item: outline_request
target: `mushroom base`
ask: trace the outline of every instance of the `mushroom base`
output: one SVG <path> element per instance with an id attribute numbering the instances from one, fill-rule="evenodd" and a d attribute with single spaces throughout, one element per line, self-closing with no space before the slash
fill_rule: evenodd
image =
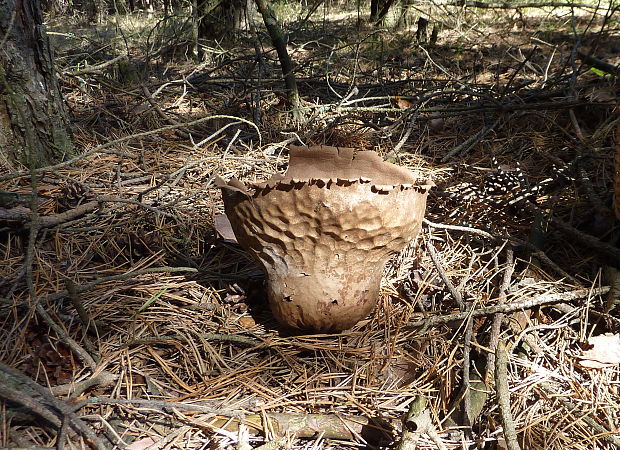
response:
<path id="1" fill-rule="evenodd" d="M 289 328 L 319 332 L 331 332 L 344 330 L 350 328 L 363 319 L 372 311 L 378 301 L 383 265 L 367 272 L 360 272 L 356 276 L 340 273 L 307 274 L 303 272 L 295 275 L 282 276 L 274 273 L 269 274 L 268 281 L 268 295 L 270 306 L 276 320 Z"/>

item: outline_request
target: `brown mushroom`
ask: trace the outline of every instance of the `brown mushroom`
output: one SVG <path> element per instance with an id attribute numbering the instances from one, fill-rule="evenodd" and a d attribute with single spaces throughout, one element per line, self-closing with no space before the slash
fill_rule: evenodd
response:
<path id="1" fill-rule="evenodd" d="M 233 178 L 229 183 L 219 178 L 218 183 L 222 190 L 226 214 L 238 241 L 264 269 L 268 278 L 268 297 L 273 314 L 280 323 L 291 328 L 328 332 L 347 329 L 369 314 L 377 303 L 384 264 L 391 255 L 401 250 L 419 231 L 424 213 L 427 194 L 432 182 L 419 179 L 409 170 L 383 161 L 375 152 L 365 151 L 354 153 L 353 149 L 321 146 L 317 147 L 294 147 L 290 149 L 290 163 L 285 176 L 277 174 L 263 183 L 243 183 Z"/>

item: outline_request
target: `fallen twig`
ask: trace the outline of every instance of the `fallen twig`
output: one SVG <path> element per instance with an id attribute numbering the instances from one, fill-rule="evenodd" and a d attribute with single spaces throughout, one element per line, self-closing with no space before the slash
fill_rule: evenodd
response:
<path id="1" fill-rule="evenodd" d="M 584 63 L 603 71 L 616 76 L 620 76 L 620 67 L 606 62 L 595 57 L 580 50 L 577 50 L 577 53 Z"/>
<path id="2" fill-rule="evenodd" d="M 118 375 L 105 371 L 103 371 L 87 379 L 77 383 L 70 383 L 51 387 L 50 390 L 54 396 L 63 396 L 68 395 L 72 398 L 78 397 L 83 393 L 92 387 L 108 387 L 118 379 Z"/>
<path id="3" fill-rule="evenodd" d="M 283 413 L 245 414 L 241 411 L 221 409 L 215 406 L 211 407 L 195 404 L 170 401 L 152 400 L 136 400 L 114 399 L 95 397 L 85 401 L 80 405 L 91 404 L 104 404 L 134 406 L 147 409 L 170 411 L 174 409 L 182 411 L 198 411 L 227 417 L 227 419 L 215 418 L 210 425 L 214 427 L 223 428 L 228 431 L 237 432 L 240 423 L 246 425 L 250 434 L 256 435 L 262 432 L 264 418 L 270 421 L 270 426 L 277 436 L 282 436 L 292 434 L 300 438 L 310 438 L 322 434 L 324 438 L 331 439 L 355 440 L 358 435 L 372 436 L 378 441 L 382 438 L 389 436 L 389 430 L 383 428 L 381 424 L 363 416 L 350 416 L 338 414 L 293 414 Z"/>
<path id="4" fill-rule="evenodd" d="M 82 406 L 88 404 L 100 404 L 132 406 L 157 410 L 171 411 L 173 409 L 177 409 L 183 411 L 196 411 L 236 418 L 244 418 L 243 411 L 230 410 L 211 407 L 190 403 L 186 403 L 171 401 L 139 399 L 115 399 L 100 397 L 92 397 L 81 403 Z"/>
<path id="5" fill-rule="evenodd" d="M 487 361 L 485 373 L 485 382 L 488 386 L 493 378 L 495 363 L 495 352 L 501 330 L 501 326 L 505 316 L 504 313 L 498 313 L 494 315 L 489 336 L 488 348 L 491 350 L 487 356 Z M 506 252 L 506 265 L 503 276 L 498 295 L 500 303 L 507 297 L 513 273 L 514 273 L 514 257 L 512 249 L 508 248 Z"/>
<path id="6" fill-rule="evenodd" d="M 97 364 L 93 357 L 73 339 L 68 335 L 62 327 L 57 324 L 45 310 L 39 302 L 36 306 L 36 312 L 54 331 L 60 340 L 68 346 L 77 357 L 94 371 L 97 369 Z"/>
<path id="7" fill-rule="evenodd" d="M 104 450 L 107 448 L 96 434 L 75 414 L 73 408 L 53 396 L 49 390 L 16 370 L 4 364 L 0 363 L 0 395 L 27 407 L 44 418 L 57 427 L 61 427 L 63 420 L 68 420 L 73 428 L 85 436 L 97 449 Z M 61 418 L 57 418 L 60 414 Z"/>
<path id="8" fill-rule="evenodd" d="M 447 162 L 453 157 L 457 155 L 462 155 L 466 153 L 470 150 L 490 132 L 499 124 L 502 119 L 501 117 L 497 119 L 496 118 L 495 122 L 489 125 L 485 125 L 482 129 L 451 150 L 442 158 L 441 162 Z"/>
<path id="9" fill-rule="evenodd" d="M 425 328 L 448 323 L 454 321 L 462 321 L 470 314 L 474 317 L 480 317 L 500 313 L 508 313 L 540 306 L 557 303 L 567 302 L 593 296 L 605 294 L 609 291 L 610 286 L 602 286 L 604 287 L 589 289 L 581 289 L 562 293 L 550 294 L 544 294 L 528 299 L 514 302 L 497 304 L 492 306 L 476 309 L 472 311 L 462 312 L 445 315 L 435 315 L 432 317 L 412 322 L 402 329 L 406 331 L 416 329 L 421 327 Z"/>
<path id="10" fill-rule="evenodd" d="M 458 0 L 442 4 L 446 6 L 458 6 L 473 7 L 483 9 L 508 9 L 541 8 L 545 7 L 558 8 L 575 8 L 595 10 L 601 9 L 594 4 L 590 4 L 566 2 L 536 2 L 516 4 L 507 2 L 494 4 L 481 1 L 471 0 Z"/>
<path id="11" fill-rule="evenodd" d="M 89 66 L 83 69 L 75 71 L 66 71 L 62 74 L 74 77 L 87 74 L 101 73 L 102 70 L 120 61 L 128 58 L 128 54 L 122 54 L 110 60 L 104 62 L 100 64 Z"/>
<path id="12" fill-rule="evenodd" d="M 435 444 L 441 450 L 446 450 L 447 448 L 443 443 L 435 428 L 429 411 L 426 406 L 426 402 L 425 398 L 421 396 L 417 396 L 411 404 L 407 413 L 403 421 L 403 433 L 400 442 L 398 443 L 397 450 L 414 450 L 418 448 L 418 442 L 420 435 L 427 435 Z"/>
<path id="13" fill-rule="evenodd" d="M 463 425 L 467 427 L 466 433 L 470 436 L 472 431 L 470 429 L 475 418 L 473 417 L 472 408 L 470 378 L 471 366 L 472 364 L 470 355 L 471 353 L 471 343 L 473 332 L 473 319 L 471 315 L 466 319 L 463 348 L 463 378 L 462 382 L 463 400 Z M 473 309 L 473 304 L 469 306 Z"/>
<path id="14" fill-rule="evenodd" d="M 514 421 L 512 417 L 508 379 L 507 367 L 508 363 L 508 353 L 505 345 L 503 341 L 498 341 L 495 356 L 495 383 L 497 396 L 497 400 L 500 412 L 500 417 L 502 425 L 507 448 L 509 450 L 521 450 L 517 440 L 517 436 Z"/>

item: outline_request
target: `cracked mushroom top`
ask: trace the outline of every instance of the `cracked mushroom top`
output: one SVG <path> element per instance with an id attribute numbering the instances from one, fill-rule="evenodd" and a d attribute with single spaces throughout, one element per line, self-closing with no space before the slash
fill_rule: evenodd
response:
<path id="1" fill-rule="evenodd" d="M 276 174 L 266 181 L 254 183 L 250 182 L 244 183 L 234 178 L 228 182 L 218 177 L 217 185 L 222 188 L 242 193 L 249 196 L 256 195 L 261 191 L 272 189 L 278 186 L 292 186 L 306 184 L 322 187 L 330 183 L 341 185 L 357 183 L 365 184 L 370 183 L 374 192 L 388 192 L 397 188 L 401 190 L 408 189 L 427 190 L 434 185 L 430 180 L 422 179 L 408 169 L 383 161 L 375 151 L 360 151 L 355 153 L 354 149 L 346 148 L 325 146 L 303 147 L 291 146 L 290 151 L 290 163 L 285 175 Z"/>

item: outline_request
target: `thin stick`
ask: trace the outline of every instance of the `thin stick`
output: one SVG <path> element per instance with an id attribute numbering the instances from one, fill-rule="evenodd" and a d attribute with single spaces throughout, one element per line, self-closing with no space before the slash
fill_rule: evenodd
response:
<path id="1" fill-rule="evenodd" d="M 96 65 L 88 66 L 83 69 L 75 71 L 68 71 L 62 73 L 68 76 L 75 77 L 86 74 L 92 74 L 101 73 L 102 70 L 122 60 L 127 59 L 127 54 L 122 54 L 112 59 L 100 64 Z"/>
<path id="2" fill-rule="evenodd" d="M 34 401 L 39 404 L 42 402 L 47 406 L 46 410 L 51 414 L 50 408 L 59 412 L 55 415 L 61 414 L 64 419 L 69 421 L 72 427 L 83 434 L 98 450 L 105 450 L 106 447 L 96 434 L 79 418 L 72 408 L 62 401 L 55 398 L 48 389 L 40 385 L 20 372 L 0 362 L 0 375 L 3 379 L 3 383 L 0 383 L 0 387 L 4 384 L 13 387 L 19 398 L 29 398 L 40 397 L 41 401 Z M 57 418 L 52 422 L 58 427 L 62 425 L 62 421 Z M 22 400 L 18 400 L 18 403 L 24 404 Z M 33 406 L 29 404 L 28 407 Z"/>
<path id="3" fill-rule="evenodd" d="M 407 413 L 403 421 L 403 433 L 401 439 L 396 448 L 398 450 L 414 450 L 418 448 L 417 444 L 420 436 L 424 434 L 430 438 L 440 450 L 447 450 L 447 448 L 443 443 L 436 430 L 433 423 L 430 412 L 427 407 L 427 402 L 425 397 L 418 395 L 411 404 Z"/>
<path id="4" fill-rule="evenodd" d="M 501 330 L 501 326 L 505 316 L 503 313 L 498 313 L 494 315 L 490 333 L 488 347 L 491 351 L 488 353 L 485 374 L 485 381 L 488 386 L 493 377 L 495 362 L 495 355 L 496 347 L 498 343 Z M 502 303 L 507 296 L 511 281 L 512 276 L 514 272 L 514 255 L 513 250 L 509 248 L 506 253 L 506 266 L 499 292 L 499 302 Z"/>
<path id="5" fill-rule="evenodd" d="M 38 209 L 38 200 L 37 189 L 38 177 L 32 170 L 31 175 L 31 186 L 32 194 L 30 200 L 30 206 L 32 213 L 29 234 L 28 244 L 24 261 L 24 265 L 26 272 L 26 282 L 32 304 L 36 304 L 36 293 L 33 281 L 33 269 L 35 248 L 37 236 L 40 229 Z"/>
<path id="6" fill-rule="evenodd" d="M 461 156 L 468 152 L 475 144 L 479 142 L 491 131 L 499 124 L 502 119 L 500 116 L 493 124 L 484 126 L 482 129 L 456 147 L 451 150 L 442 158 L 441 162 L 445 162 L 449 161 L 453 157 L 460 154 Z"/>
<path id="7" fill-rule="evenodd" d="M 423 327 L 424 328 L 445 324 L 454 321 L 463 321 L 470 313 L 474 318 L 499 313 L 508 313 L 522 310 L 544 305 L 567 302 L 584 298 L 590 298 L 594 296 L 606 294 L 610 289 L 609 285 L 604 287 L 589 289 L 581 289 L 567 292 L 551 294 L 542 294 L 538 296 L 524 300 L 514 302 L 497 304 L 492 306 L 476 309 L 471 311 L 449 314 L 441 316 L 437 315 L 424 319 L 412 322 L 403 328 L 404 331 L 408 331 Z"/>
<path id="8" fill-rule="evenodd" d="M 471 401 L 470 378 L 471 361 L 470 359 L 471 343 L 473 332 L 473 319 L 470 314 L 467 319 L 464 336 L 463 357 L 463 383 L 462 387 L 463 391 L 463 407 L 465 423 L 464 423 L 469 429 L 472 425 L 472 421 L 474 419 L 472 412 Z M 471 435 L 470 430 L 467 430 L 467 434 Z"/>
<path id="9" fill-rule="evenodd" d="M 94 397 L 88 399 L 80 404 L 80 406 L 87 404 L 101 404 L 116 405 L 133 406 L 158 410 L 168 411 L 174 408 L 184 411 L 197 411 L 231 417 L 240 419 L 244 416 L 242 412 L 233 410 L 229 410 L 202 406 L 197 404 L 158 400 L 154 400 L 138 399 L 134 400 L 126 399 L 115 399 L 99 397 Z"/>
<path id="10" fill-rule="evenodd" d="M 475 228 L 464 226 L 460 226 L 444 224 L 434 223 L 424 217 L 423 222 L 424 224 L 432 228 L 451 230 L 474 234 L 494 240 L 497 238 L 495 235 L 487 231 Z"/>
<path id="11" fill-rule="evenodd" d="M 36 312 L 54 331 L 60 340 L 64 342 L 80 360 L 87 365 L 94 371 L 97 369 L 97 364 L 91 355 L 66 333 L 64 329 L 56 323 L 46 311 L 40 303 L 36 305 Z"/>
<path id="12" fill-rule="evenodd" d="M 67 288 L 69 300 L 70 300 L 77 313 L 80 320 L 84 328 L 84 337 L 87 338 L 86 334 L 90 329 L 96 333 L 96 324 L 92 321 L 85 308 L 81 299 L 75 289 L 76 285 L 71 279 L 67 279 L 65 283 Z"/>
<path id="13" fill-rule="evenodd" d="M 76 398 L 84 392 L 94 386 L 101 387 L 106 387 L 111 385 L 118 379 L 118 375 L 105 371 L 100 372 L 100 373 L 82 381 L 77 383 L 71 382 L 71 383 L 50 387 L 51 393 L 56 396 L 64 396 L 70 394 L 70 398 Z"/>
<path id="14" fill-rule="evenodd" d="M 506 442 L 507 450 L 520 450 L 517 437 L 514 421 L 512 417 L 510 401 L 510 395 L 507 377 L 508 354 L 505 345 L 503 341 L 499 341 L 497 344 L 495 360 L 495 383 L 497 395 L 497 400 L 500 411 L 500 417 Z"/>

